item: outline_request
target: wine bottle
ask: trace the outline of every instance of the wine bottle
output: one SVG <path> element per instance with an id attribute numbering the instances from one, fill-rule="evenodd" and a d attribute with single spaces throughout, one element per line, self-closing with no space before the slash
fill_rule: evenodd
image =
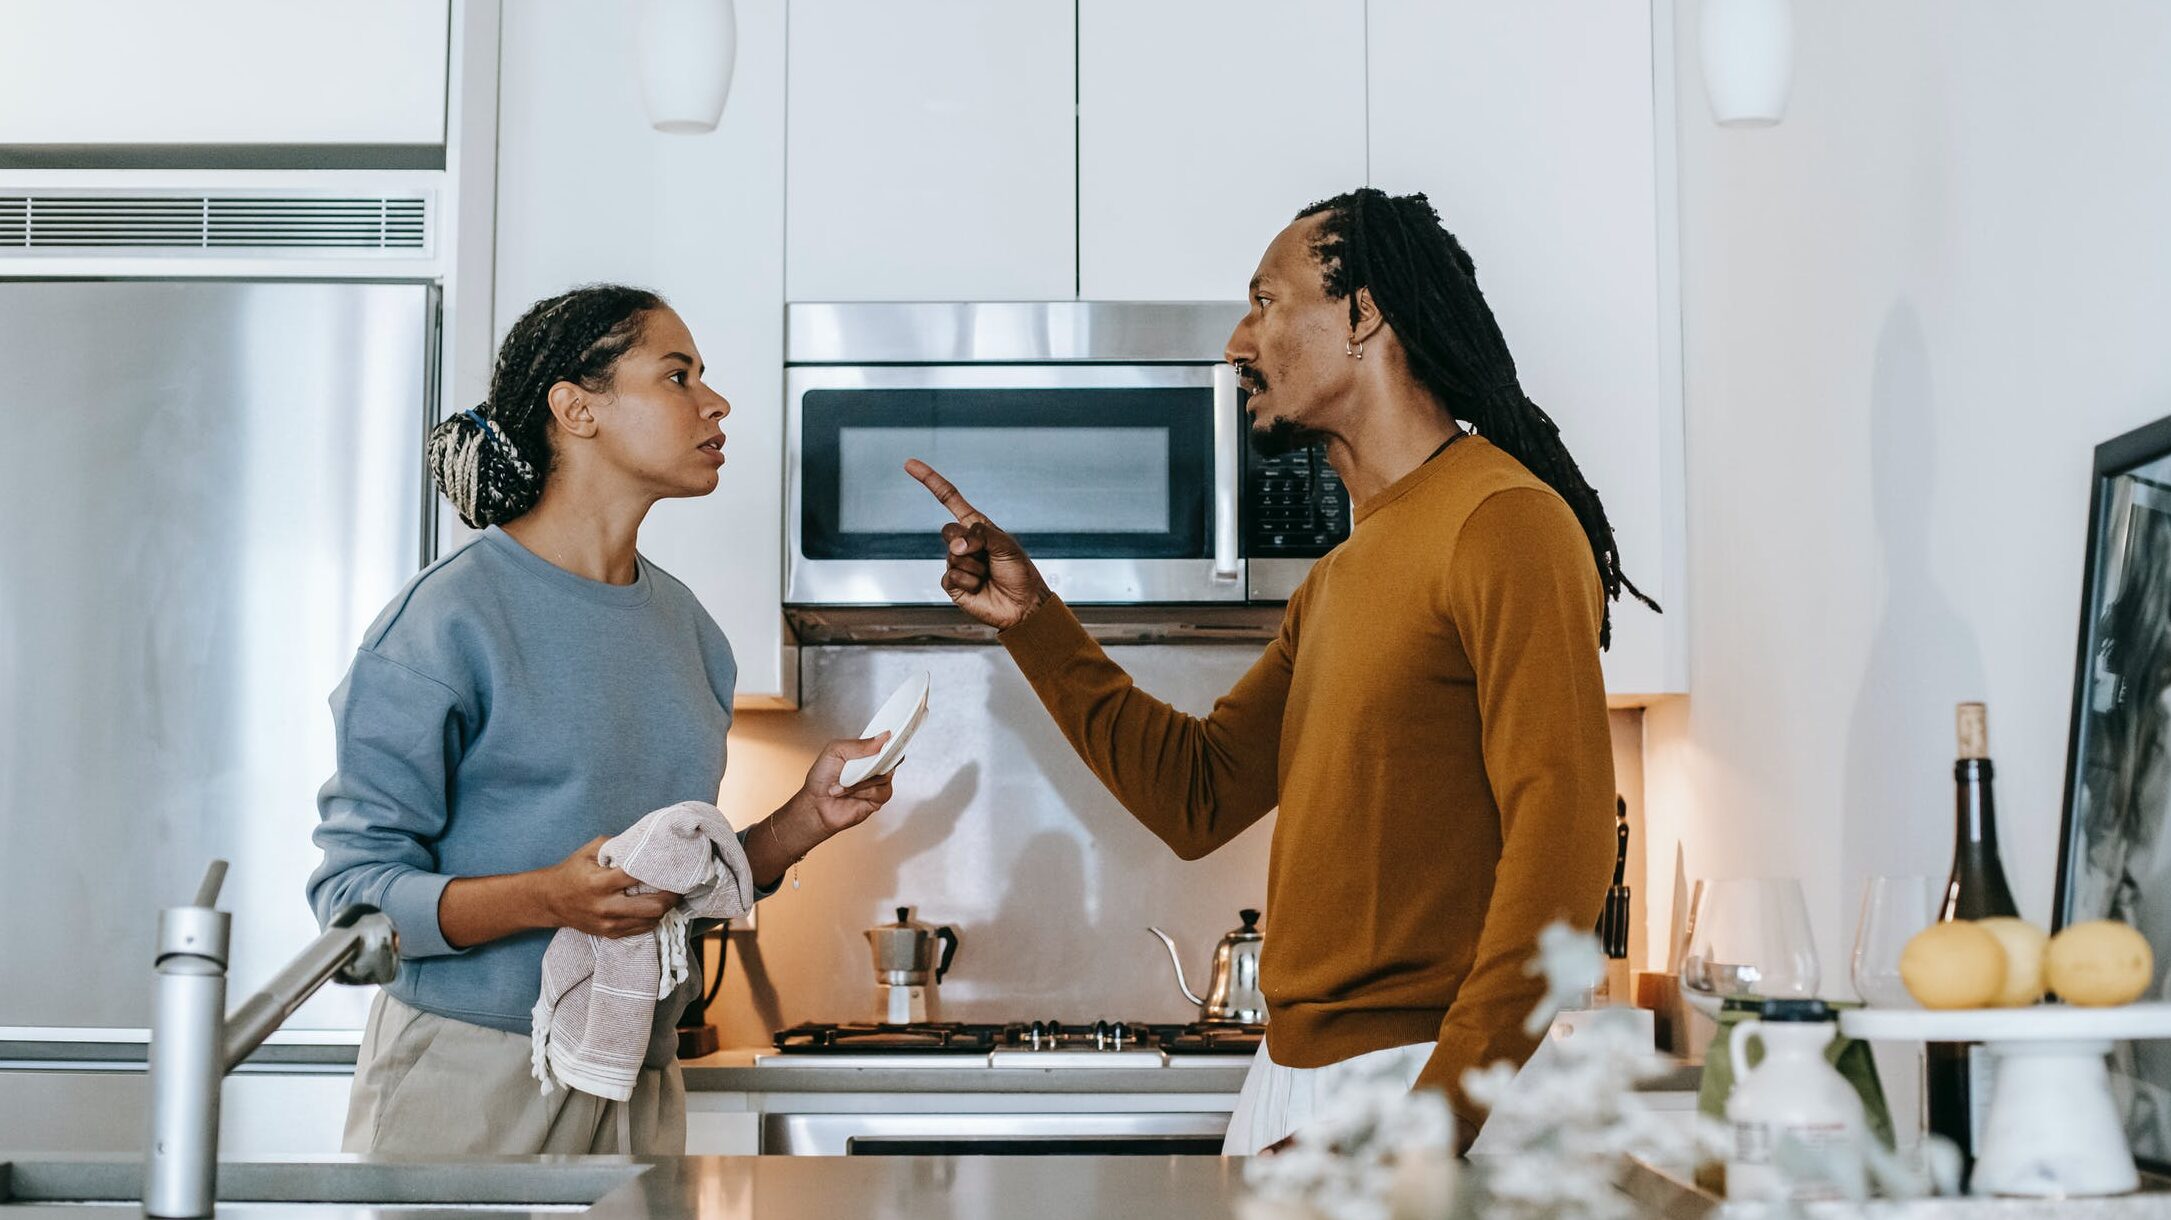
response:
<path id="1" fill-rule="evenodd" d="M 1988 756 L 1986 709 L 1982 703 L 1962 703 L 1957 712 L 1958 757 L 1955 764 L 1955 842 L 1953 864 L 1939 915 L 1940 922 L 2018 915 L 1998 854 L 1993 789 L 1994 768 Z M 1966 1043 L 1930 1043 L 1927 1049 L 1927 1101 L 1929 1130 L 1954 1142 L 1968 1160 L 1972 1161 L 1976 1096 L 1984 1092 L 1976 1078 L 1979 1058 Z"/>

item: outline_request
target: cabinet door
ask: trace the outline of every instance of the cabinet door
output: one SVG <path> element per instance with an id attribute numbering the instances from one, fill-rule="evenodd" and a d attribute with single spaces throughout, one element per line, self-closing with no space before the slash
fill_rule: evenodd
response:
<path id="1" fill-rule="evenodd" d="M 1079 0 L 1079 239 L 1081 296 L 1109 300 L 1239 300 L 1268 242 L 1304 205 L 1361 186 L 1366 178 L 1364 0 Z"/>
<path id="2" fill-rule="evenodd" d="M 741 704 L 764 705 L 793 694 L 795 670 L 787 669 L 781 616 L 783 41 L 783 0 L 743 0 L 736 6 L 739 40 L 733 86 L 718 129 L 699 136 L 661 134 L 648 127 L 633 71 L 598 71 L 597 64 L 632 64 L 632 25 L 618 7 L 579 0 L 522 0 L 503 9 L 494 337 L 500 338 L 531 303 L 585 282 L 613 280 L 660 291 L 686 321 L 707 366 L 705 380 L 731 400 L 726 459 L 718 490 L 700 499 L 662 501 L 651 511 L 639 540 L 645 554 L 690 586 L 735 645 Z"/>
<path id="3" fill-rule="evenodd" d="M 1074 22 L 1072 0 L 923 0 L 908 4 L 863 0 L 792 0 L 789 51 L 787 257 L 789 299 L 798 301 L 1066 299 L 1076 288 Z"/>
<path id="4" fill-rule="evenodd" d="M 1672 237 L 1671 72 L 1654 73 L 1653 9 L 1642 3 L 1589 4 L 1583 0 L 1370 0 L 1370 132 L 1374 183 L 1391 192 L 1425 191 L 1476 262 L 1481 286 L 1512 348 L 1525 390 L 1559 422 L 1566 445 L 1607 506 L 1629 578 L 1673 611 L 1662 618 L 1626 600 L 1616 609 L 1615 643 L 1606 660 L 1609 691 L 1625 696 L 1683 690 L 1680 608 L 1680 399 Z"/>
<path id="5" fill-rule="evenodd" d="M 0 144 L 355 144 L 440 145 L 444 143 L 449 19 L 448 0 L 381 0 L 368 4 L 298 3 L 293 0 L 70 0 L 8 5 L 8 32 L 0 40 Z"/>

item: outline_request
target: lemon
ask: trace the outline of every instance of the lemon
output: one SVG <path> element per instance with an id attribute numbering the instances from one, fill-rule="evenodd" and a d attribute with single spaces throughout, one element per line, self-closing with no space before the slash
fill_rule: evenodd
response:
<path id="1" fill-rule="evenodd" d="M 2022 919 L 2011 917 L 1998 917 L 1975 921 L 1976 926 L 1994 936 L 2002 947 L 2005 958 L 2004 983 L 1999 993 L 1990 1003 L 1997 1007 L 2018 1007 L 2032 1005 L 2042 998 L 2044 991 L 2044 960 L 2048 936 L 2042 929 Z"/>
<path id="2" fill-rule="evenodd" d="M 1915 935 L 1902 950 L 1900 969 L 1902 980 L 1911 995 L 1926 1008 L 1942 1010 L 1980 1008 L 1999 997 L 2005 982 L 2005 952 L 1996 936 L 1971 922 L 1957 921 L 1936 924 Z"/>
<path id="3" fill-rule="evenodd" d="M 2100 920 L 2069 926 L 2050 940 L 2046 955 L 2046 976 L 2050 989 L 2068 1003 L 2085 1006 L 2112 1006 L 2130 1003 L 2145 993 L 2153 976 L 2153 955 L 2149 943 L 2138 931 L 2116 920 Z"/>

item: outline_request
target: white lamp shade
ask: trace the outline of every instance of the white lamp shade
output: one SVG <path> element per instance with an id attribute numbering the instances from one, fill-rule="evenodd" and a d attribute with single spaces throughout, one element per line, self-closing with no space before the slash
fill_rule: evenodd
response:
<path id="1" fill-rule="evenodd" d="M 712 131 L 720 119 L 732 82 L 736 44 L 736 26 L 733 0 L 638 0 L 635 35 L 638 69 L 644 106 L 651 125 L 660 132 L 694 134 Z"/>
<path id="2" fill-rule="evenodd" d="M 1700 59 L 1713 119 L 1721 125 L 1759 127 L 1777 124 L 1784 117 L 1791 86 L 1794 34 L 1790 0 L 1704 0 L 1700 25 Z"/>

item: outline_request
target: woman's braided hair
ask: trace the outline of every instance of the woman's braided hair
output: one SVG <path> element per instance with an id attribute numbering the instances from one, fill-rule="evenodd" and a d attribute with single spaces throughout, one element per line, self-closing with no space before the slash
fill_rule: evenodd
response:
<path id="1" fill-rule="evenodd" d="M 540 498 L 552 464 L 548 392 L 557 382 L 572 382 L 594 393 L 607 389 L 616 361 L 640 341 L 645 315 L 667 304 L 653 291 L 601 283 L 582 287 L 535 304 L 514 324 L 499 349 L 487 401 L 438 423 L 427 437 L 428 466 L 438 486 L 470 529 L 512 521 L 532 509 Z"/>
<path id="2" fill-rule="evenodd" d="M 1624 575 L 1614 534 L 1603 505 L 1562 443 L 1556 423 L 1523 392 L 1505 339 L 1477 284 L 1473 260 L 1440 219 L 1424 194 L 1390 196 L 1374 188 L 1365 188 L 1311 205 L 1297 217 L 1324 216 L 1313 246 L 1328 297 L 1348 300 L 1352 327 L 1361 319 L 1357 291 L 1365 288 L 1408 357 L 1413 373 L 1451 412 L 1550 486 L 1566 501 L 1587 536 L 1609 604 L 1625 591 L 1655 611 L 1660 608 Z M 1600 647 L 1610 645 L 1610 604 L 1601 621 Z"/>

